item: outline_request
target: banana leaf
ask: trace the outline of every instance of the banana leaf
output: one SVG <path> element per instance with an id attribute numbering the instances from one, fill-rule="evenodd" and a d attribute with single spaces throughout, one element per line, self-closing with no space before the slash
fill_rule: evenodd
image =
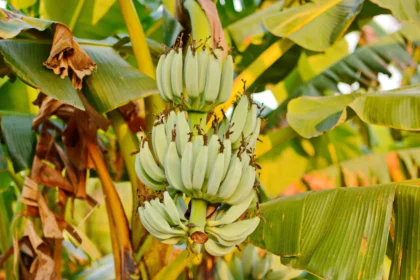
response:
<path id="1" fill-rule="evenodd" d="M 293 41 L 297 44 L 307 49 L 317 51 L 323 51 L 332 45 L 336 40 L 341 38 L 356 16 L 361 10 L 364 0 L 314 0 L 303 5 L 270 14 L 264 18 L 264 25 L 270 32 L 279 37 L 284 37 Z"/>
<path id="2" fill-rule="evenodd" d="M 393 15 L 398 19 L 404 21 L 416 22 L 420 22 L 420 14 L 417 8 L 420 2 L 417 0 L 373 0 L 371 1 L 384 8 L 391 10 Z"/>
<path id="3" fill-rule="evenodd" d="M 352 93 L 347 95 L 330 96 L 324 97 L 304 96 L 294 99 L 289 103 L 287 117 L 290 126 L 300 135 L 307 138 L 318 136 L 342 123 L 353 114 L 348 114 L 349 109 L 353 110 L 361 120 L 369 124 L 391 127 L 397 129 L 413 131 L 418 131 L 420 126 L 420 119 L 417 113 L 420 108 L 420 85 L 401 87 L 396 90 L 381 92 L 375 92 L 363 94 L 359 92 Z"/>
<path id="4" fill-rule="evenodd" d="M 255 245 L 268 250 L 282 258 L 282 262 L 290 265 L 295 268 L 303 269 L 326 279 L 380 279 L 383 275 L 383 265 L 388 241 L 393 245 L 391 278 L 414 279 L 418 278 L 419 271 L 416 266 L 420 259 L 416 253 L 419 249 L 418 245 L 419 227 L 418 210 L 420 199 L 420 189 L 417 181 L 356 188 L 340 188 L 328 190 L 307 192 L 293 196 L 282 198 L 260 205 L 265 220 L 251 236 L 251 240 Z M 389 239 L 391 226 L 395 226 L 395 233 Z M 395 214 L 395 222 L 390 223 L 393 210 Z"/>
<path id="5" fill-rule="evenodd" d="M 27 17 L 10 20 L 13 14 L 0 9 L 0 25 L 5 28 L 0 33 L 0 37 L 11 39 L 0 40 L 0 52 L 10 70 L 24 82 L 48 95 L 81 109 L 84 108 L 76 90 L 68 78 L 62 79 L 43 66 L 43 62 L 47 59 L 52 46 L 50 40 L 12 38 L 18 35 L 26 35 L 24 30 L 33 29 L 45 32 L 44 36 L 48 36 L 53 22 Z M 157 92 L 156 84 L 154 80 L 141 73 L 125 61 L 113 47 L 117 40 L 110 39 L 103 41 L 79 41 L 81 45 L 98 66 L 97 71 L 87 78 L 85 83 L 84 94 L 98 112 L 104 113 L 112 110 L 131 101 Z"/>
<path id="6" fill-rule="evenodd" d="M 402 70 L 415 65 L 410 53 L 410 48 L 419 46 L 420 38 L 420 28 L 414 24 L 406 24 L 398 31 L 383 37 L 374 43 L 358 48 L 354 52 L 343 57 L 343 48 L 347 46 L 339 43 L 326 50 L 325 54 L 314 57 L 309 57 L 306 63 L 300 62 L 298 68 L 291 72 L 287 78 L 271 88 L 278 102 L 282 102 L 280 106 L 269 115 L 267 127 L 270 128 L 277 126 L 279 117 L 286 112 L 287 105 L 291 99 L 304 95 L 316 96 L 320 96 L 339 91 L 337 86 L 339 82 L 345 82 L 351 84 L 358 81 L 362 87 L 367 87 L 378 82 L 377 74 L 382 73 L 388 75 L 392 75 L 387 68 L 390 63 L 395 63 L 396 66 Z M 313 74 L 307 74 L 313 72 Z"/>
<path id="7" fill-rule="evenodd" d="M 11 158 L 15 172 L 31 168 L 33 157 L 35 153 L 36 135 L 34 131 L 32 131 L 32 125 L 33 115 L 18 115 L 14 113 L 10 114 L 10 113 L 0 111 L 0 116 L 1 136 L 5 144 L 5 148 L 9 157 Z"/>

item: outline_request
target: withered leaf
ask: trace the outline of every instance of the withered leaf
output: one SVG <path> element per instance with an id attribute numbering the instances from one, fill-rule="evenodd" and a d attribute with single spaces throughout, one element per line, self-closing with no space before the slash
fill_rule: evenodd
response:
<path id="1" fill-rule="evenodd" d="M 146 123 L 145 119 L 140 117 L 140 109 L 138 103 L 132 101 L 127 104 L 120 107 L 119 106 L 119 110 L 129 127 L 131 131 L 131 132 L 136 133 L 143 130 L 144 131 L 146 127 Z"/>
<path id="2" fill-rule="evenodd" d="M 73 188 L 70 182 L 66 178 L 61 175 L 61 172 L 55 169 L 42 160 L 37 156 L 35 156 L 34 159 L 31 172 L 31 176 L 32 180 L 39 184 L 51 187 L 58 187 L 69 192 L 73 192 Z"/>
<path id="3" fill-rule="evenodd" d="M 62 24 L 56 23 L 54 25 L 54 34 L 52 47 L 50 55 L 44 65 L 49 69 L 53 70 L 56 75 L 60 75 L 63 79 L 69 75 L 72 81 L 73 86 L 77 89 L 81 89 L 84 76 L 91 75 L 92 71 L 96 69 L 96 65 L 93 61 L 74 39 L 69 28 Z"/>

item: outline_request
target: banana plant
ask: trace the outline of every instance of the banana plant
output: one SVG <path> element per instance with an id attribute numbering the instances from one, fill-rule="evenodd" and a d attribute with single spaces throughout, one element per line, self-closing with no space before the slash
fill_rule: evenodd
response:
<path id="1" fill-rule="evenodd" d="M 419 60 L 416 1 L 329 0 L 325 1 L 227 1 L 193 0 L 153 2 L 128 0 L 91 2 L 81 0 L 59 3 L 47 0 L 10 1 L 0 14 L 0 273 L 10 279 L 30 278 L 113 279 L 293 279 L 335 279 L 418 278 L 418 178 L 417 64 Z M 381 91 L 378 73 L 390 75 L 390 64 L 403 74 L 402 87 L 389 91 Z M 380 14 L 390 14 L 404 22 L 396 32 L 387 35 L 371 18 Z M 271 90 L 280 106 L 268 110 L 259 98 L 258 91 Z M 361 88 L 349 94 L 341 94 L 337 85 L 342 82 L 359 82 Z M 353 31 L 362 34 L 354 51 L 349 49 L 343 37 Z"/>

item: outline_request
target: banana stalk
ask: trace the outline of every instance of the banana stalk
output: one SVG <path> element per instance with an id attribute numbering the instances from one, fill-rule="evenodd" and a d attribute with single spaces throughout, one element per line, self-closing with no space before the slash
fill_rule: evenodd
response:
<path id="1" fill-rule="evenodd" d="M 191 199 L 191 213 L 189 222 L 192 226 L 189 232 L 190 237 L 194 241 L 193 246 L 193 250 L 197 253 L 197 254 L 201 252 L 202 244 L 207 241 L 207 237 L 204 232 L 204 228 L 206 223 L 207 203 L 205 200 L 197 199 Z M 195 250 L 194 248 L 199 248 Z"/>

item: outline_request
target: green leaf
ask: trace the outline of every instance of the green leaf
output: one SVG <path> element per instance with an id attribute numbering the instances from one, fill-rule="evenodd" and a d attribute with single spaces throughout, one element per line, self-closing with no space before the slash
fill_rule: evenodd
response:
<path id="1" fill-rule="evenodd" d="M 404 21 L 420 22 L 420 15 L 418 11 L 419 0 L 370 0 L 373 2 L 384 8 L 391 10 L 393 15 L 398 19 Z"/>
<path id="2" fill-rule="evenodd" d="M 30 112 L 32 107 L 31 102 L 35 100 L 37 95 L 37 91 L 31 87 L 30 87 L 23 83 L 20 79 L 16 79 L 13 83 L 9 81 L 0 87 L 0 110 L 10 110 L 22 112 Z"/>
<path id="3" fill-rule="evenodd" d="M 229 33 L 236 46 L 240 51 L 244 51 L 246 47 L 252 39 L 254 37 L 261 37 L 266 31 L 263 26 L 263 18 L 267 16 L 280 10 L 284 6 L 284 1 L 279 1 L 267 7 L 249 15 L 235 22 L 229 22 L 229 25 L 225 28 Z"/>
<path id="4" fill-rule="evenodd" d="M 8 0 L 7 2 L 11 4 L 14 8 L 19 9 L 25 9 L 30 7 L 36 4 L 37 2 L 37 0 Z"/>
<path id="5" fill-rule="evenodd" d="M 3 145 L 0 144 L 0 173 L 4 171 L 7 171 L 8 168 L 8 164 L 6 155 L 4 150 Z"/>
<path id="6" fill-rule="evenodd" d="M 31 167 L 33 158 L 35 152 L 36 138 L 35 132 L 32 131 L 32 124 L 33 116 L 4 115 L 0 111 L 1 119 L 1 132 L 8 154 L 13 162 L 14 170 L 17 172 Z"/>
<path id="7" fill-rule="evenodd" d="M 60 22 L 68 26 L 76 37 L 96 39 L 103 39 L 115 34 L 119 31 L 125 31 L 126 29 L 124 20 L 120 10 L 118 1 L 112 0 L 91 1 L 79 0 L 66 1 L 42 0 L 40 3 L 39 13 L 42 18 Z M 139 1 L 133 1 L 139 16 L 142 21 L 148 18 L 147 10 L 141 5 Z"/>
<path id="8" fill-rule="evenodd" d="M 183 272 L 187 265 L 191 263 L 194 259 L 195 256 L 193 254 L 189 254 L 188 251 L 189 250 L 185 250 L 181 253 L 173 260 L 166 266 L 161 270 L 159 272 L 156 276 L 154 276 L 153 280 L 176 279 Z"/>
<path id="9" fill-rule="evenodd" d="M 420 188 L 416 187 L 402 186 L 397 188 L 396 199 L 394 203 L 395 215 L 395 233 L 393 260 L 391 268 L 390 279 L 418 279 L 420 276 L 420 272 L 418 268 L 419 260 L 420 242 L 419 233 L 419 223 L 420 219 L 419 215 L 420 207 Z"/>
<path id="10" fill-rule="evenodd" d="M 157 92 L 155 81 L 141 73 L 136 69 L 132 67 L 114 50 L 110 44 L 88 41 L 82 41 L 81 45 L 98 66 L 98 70 L 86 79 L 86 86 L 84 90 L 85 95 L 90 102 L 98 112 L 102 113 L 110 111 L 132 100 L 137 99 L 146 95 Z M 48 56 L 51 48 L 51 43 L 36 40 L 9 39 L 0 41 L 0 51 L 7 63 L 18 77 L 35 88 L 39 88 L 42 92 L 66 103 L 82 109 L 84 108 L 75 89 L 68 78 L 62 79 L 46 68 L 42 64 Z"/>
<path id="11" fill-rule="evenodd" d="M 334 128 L 344 122 L 347 118 L 346 108 L 349 104 L 360 96 L 360 93 L 336 96 L 318 97 L 306 96 L 297 98 L 289 102 L 287 117 L 290 126 L 303 137 L 309 138 L 318 136 L 325 132 Z"/>
<path id="12" fill-rule="evenodd" d="M 344 121 L 347 117 L 346 108 L 351 108 L 358 116 L 363 121 L 370 124 L 385 126 L 403 130 L 416 131 L 420 131 L 420 119 L 417 113 L 420 108 L 420 97 L 419 93 L 420 85 L 401 87 L 400 89 L 384 92 L 377 92 L 365 94 L 357 93 L 336 96 L 318 97 L 303 96 L 290 101 L 288 108 L 287 118 L 291 127 L 299 134 L 304 137 L 309 138 L 320 135 L 324 132 L 332 129 Z"/>
<path id="13" fill-rule="evenodd" d="M 251 236 L 251 241 L 261 247 L 281 256 L 283 263 L 287 263 L 293 267 L 306 270 L 319 276 L 331 279 L 380 279 L 383 273 L 382 266 L 386 251 L 389 227 L 394 199 L 396 189 L 409 188 L 409 193 L 417 188 L 396 184 L 359 188 L 342 188 L 315 192 L 311 192 L 283 198 L 260 205 L 267 222 L 261 222 L 258 228 Z M 295 250 L 291 255 L 284 241 L 299 243 Z M 397 191 L 395 198 L 396 202 L 401 197 Z M 407 220 L 399 220 L 406 226 Z M 261 231 L 269 235 L 260 235 Z M 304 209 L 297 213 L 296 209 Z M 418 226 L 418 218 L 414 223 Z M 301 226 L 295 225 L 301 221 Z M 416 213 L 411 209 L 410 213 Z M 417 232 L 413 232 L 416 237 Z"/>
<path id="14" fill-rule="evenodd" d="M 50 70 L 43 66 L 43 62 L 48 58 L 51 47 L 51 42 L 40 41 L 38 40 L 16 39 L 8 39 L 6 40 L 0 40 L 0 51 L 6 63 L 17 76 L 26 83 L 33 87 L 38 89 L 44 93 L 64 102 L 74 106 L 80 109 L 85 109 L 80 99 L 69 78 L 63 79 L 56 75 Z"/>
<path id="15" fill-rule="evenodd" d="M 88 45 L 81 43 L 82 46 L 98 66 L 98 70 L 90 76 L 86 78 L 86 92 L 85 94 L 88 99 L 90 104 L 100 113 L 104 113 L 112 110 L 131 101 L 157 92 L 157 86 L 155 80 L 143 74 L 136 69 L 130 66 L 126 61 L 122 59 L 116 51 L 109 46 Z"/>
<path id="16" fill-rule="evenodd" d="M 322 51 L 328 48 L 338 39 L 342 36 L 361 9 L 364 0 L 315 0 L 300 6 L 284 10 L 283 11 L 271 14 L 264 19 L 264 24 L 267 29 L 276 36 L 288 38 L 304 48 L 317 51 Z"/>
<path id="17" fill-rule="evenodd" d="M 53 23 L 52 21 L 38 19 L 34 18 L 26 17 L 18 18 L 11 12 L 0 8 L 0 38 L 5 39 L 12 38 L 16 36 L 23 31 L 31 29 L 35 29 L 39 31 L 43 31 L 50 28 Z"/>
<path id="18" fill-rule="evenodd" d="M 268 152 L 258 158 L 258 164 L 263 168 L 259 178 L 268 196 L 275 197 L 282 193 L 283 189 L 298 180 L 305 173 L 309 160 L 305 152 L 296 140 L 294 140 L 276 145 Z"/>
<path id="19" fill-rule="evenodd" d="M 310 95 L 314 96 L 327 95 L 333 92 L 338 92 L 337 83 L 344 82 L 351 84 L 357 81 L 363 87 L 368 87 L 377 82 L 377 74 L 382 73 L 388 75 L 392 75 L 387 68 L 390 63 L 398 61 L 397 66 L 402 69 L 415 65 L 408 50 L 420 44 L 420 32 L 417 26 L 413 24 L 406 24 L 398 31 L 382 38 L 372 44 L 358 48 L 352 53 L 344 57 L 343 56 L 344 41 L 338 42 L 330 48 L 326 50 L 325 54 L 320 54 L 304 58 L 303 54 L 299 61 L 298 68 L 291 73 L 285 80 L 278 83 L 272 90 L 278 101 L 283 103 L 274 111 L 269 116 L 267 127 L 272 127 L 277 126 L 279 115 L 285 113 L 288 102 L 293 98 L 304 95 Z"/>

